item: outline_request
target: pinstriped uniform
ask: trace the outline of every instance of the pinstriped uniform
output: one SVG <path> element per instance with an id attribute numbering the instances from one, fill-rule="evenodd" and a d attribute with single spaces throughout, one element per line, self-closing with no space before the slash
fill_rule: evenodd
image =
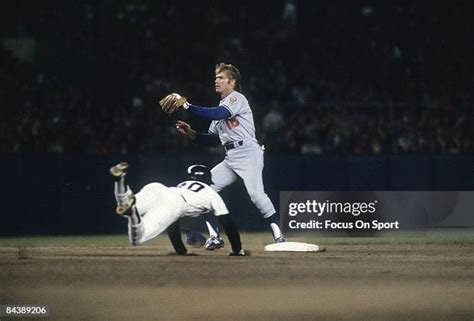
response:
<path id="1" fill-rule="evenodd" d="M 191 180 L 180 183 L 177 187 L 172 187 L 170 189 L 179 191 L 186 200 L 188 205 L 185 210 L 184 216 L 198 216 L 204 213 L 212 213 L 216 216 L 224 215 L 229 213 L 228 209 L 220 196 L 208 185 L 202 182 Z"/>
<path id="2" fill-rule="evenodd" d="M 195 181 L 186 181 L 175 187 L 167 187 L 160 183 L 152 183 L 144 186 L 135 196 L 135 207 L 141 218 L 140 224 L 133 225 L 130 219 L 128 225 L 130 243 L 137 245 L 141 244 L 154 238 L 165 231 L 172 224 L 180 218 L 186 216 L 198 216 L 202 214 L 210 212 L 217 216 L 228 214 L 228 211 L 221 197 L 207 185 L 201 182 Z"/>

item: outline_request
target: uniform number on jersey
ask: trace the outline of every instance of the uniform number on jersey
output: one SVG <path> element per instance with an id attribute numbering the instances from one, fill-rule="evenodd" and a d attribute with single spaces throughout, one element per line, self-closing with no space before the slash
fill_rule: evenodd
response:
<path id="1" fill-rule="evenodd" d="M 235 115 L 234 117 L 225 120 L 227 127 L 230 129 L 237 127 L 240 125 L 239 121 L 236 117 Z"/>
<path id="2" fill-rule="evenodd" d="M 202 184 L 198 182 L 194 182 L 192 183 L 188 186 L 186 188 L 194 192 L 198 192 L 204 188 L 205 186 Z"/>

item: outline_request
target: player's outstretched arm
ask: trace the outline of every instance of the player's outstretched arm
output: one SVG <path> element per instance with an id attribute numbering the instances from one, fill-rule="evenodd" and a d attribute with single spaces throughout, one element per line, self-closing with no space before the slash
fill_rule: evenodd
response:
<path id="1" fill-rule="evenodd" d="M 210 107 L 203 107 L 190 104 L 186 103 L 183 107 L 197 116 L 210 119 L 213 120 L 218 120 L 225 119 L 231 117 L 231 114 L 228 108 L 224 106 Z"/>
<path id="2" fill-rule="evenodd" d="M 240 253 L 242 249 L 240 235 L 237 229 L 233 223 L 229 214 L 225 214 L 227 215 L 223 215 L 217 216 L 217 219 L 220 225 L 223 227 L 231 245 L 232 251 L 234 253 Z"/>
<path id="3" fill-rule="evenodd" d="M 167 233 L 172 244 L 175 250 L 178 255 L 185 255 L 187 254 L 187 250 L 183 242 L 181 237 L 181 233 L 179 224 L 178 220 L 171 225 L 167 228 Z"/>
<path id="4" fill-rule="evenodd" d="M 207 118 L 213 120 L 219 120 L 231 117 L 231 112 L 226 106 L 208 107 L 199 106 L 191 104 L 187 101 L 187 98 L 176 93 L 173 93 L 168 95 L 159 101 L 159 104 L 164 112 L 170 115 L 176 112 L 178 109 L 183 108 L 187 110 L 200 117 Z"/>

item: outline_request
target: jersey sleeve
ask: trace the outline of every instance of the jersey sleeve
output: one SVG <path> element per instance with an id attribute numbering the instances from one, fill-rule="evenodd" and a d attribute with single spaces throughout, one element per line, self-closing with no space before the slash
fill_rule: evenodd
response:
<path id="1" fill-rule="evenodd" d="M 242 109 L 244 105 L 244 103 L 245 97 L 237 92 L 233 92 L 227 96 L 224 100 L 221 105 L 222 106 L 228 109 L 231 115 L 229 118 L 231 118 L 237 115 L 242 113 Z"/>
<path id="2" fill-rule="evenodd" d="M 197 116 L 213 120 L 219 120 L 229 118 L 231 114 L 230 110 L 224 106 L 210 107 L 203 107 L 195 105 L 190 104 L 187 109 Z"/>
<path id="3" fill-rule="evenodd" d="M 218 121 L 212 121 L 210 124 L 208 131 L 208 133 L 214 135 L 218 135 L 218 132 L 217 127 Z"/>
<path id="4" fill-rule="evenodd" d="M 211 207 L 212 211 L 215 216 L 219 216 L 229 214 L 229 212 L 224 202 L 220 196 L 217 192 L 212 193 L 214 194 L 211 200 Z"/>

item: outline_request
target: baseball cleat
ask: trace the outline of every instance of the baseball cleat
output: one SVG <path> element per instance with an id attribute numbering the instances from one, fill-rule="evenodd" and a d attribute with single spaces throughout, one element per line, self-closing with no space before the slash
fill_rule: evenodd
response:
<path id="1" fill-rule="evenodd" d="M 284 243 L 288 241 L 285 235 L 282 234 L 281 236 L 276 239 L 275 238 L 275 243 Z"/>
<path id="2" fill-rule="evenodd" d="M 129 211 L 131 207 L 133 202 L 130 202 L 130 204 L 127 204 L 117 205 L 116 209 L 116 213 L 119 215 L 123 216 L 127 216 L 128 214 L 127 212 Z"/>
<path id="3" fill-rule="evenodd" d="M 125 216 L 125 213 L 131 208 L 126 206 L 120 205 L 119 204 L 116 208 L 116 212 L 118 215 Z"/>
<path id="4" fill-rule="evenodd" d="M 129 166 L 128 163 L 124 162 L 122 162 L 110 168 L 110 172 L 113 177 L 119 179 L 125 176 Z"/>
<path id="5" fill-rule="evenodd" d="M 222 238 L 214 236 L 212 236 L 206 241 L 205 246 L 206 250 L 212 251 L 220 248 L 224 247 L 224 241 Z"/>
<path id="6" fill-rule="evenodd" d="M 242 249 L 237 253 L 233 252 L 233 251 L 228 254 L 228 256 L 250 256 L 250 251 Z"/>
<path id="7" fill-rule="evenodd" d="M 135 201 L 135 198 L 131 190 L 127 185 L 127 189 L 125 193 L 121 194 L 115 194 L 115 197 L 117 202 L 116 213 L 119 215 L 123 216 L 128 215 L 128 213 L 130 209 L 133 205 Z"/>

